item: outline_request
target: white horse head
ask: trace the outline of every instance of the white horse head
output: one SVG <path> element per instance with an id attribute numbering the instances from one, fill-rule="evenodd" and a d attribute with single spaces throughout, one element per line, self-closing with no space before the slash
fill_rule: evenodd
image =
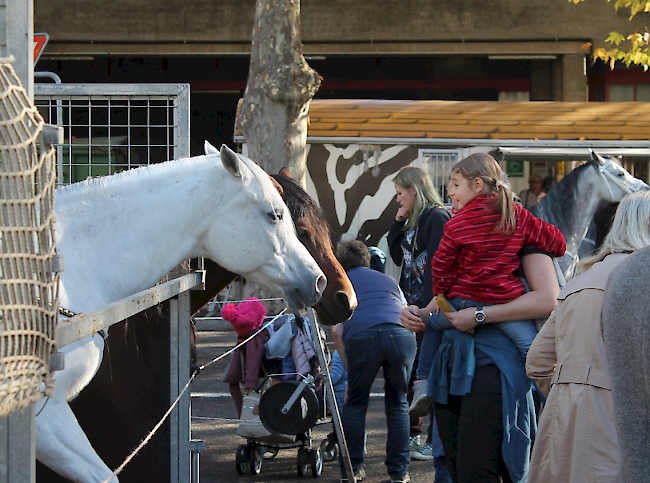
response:
<path id="1" fill-rule="evenodd" d="M 601 200 L 612 202 L 619 202 L 625 195 L 642 190 L 649 189 L 648 185 L 641 180 L 633 176 L 618 163 L 610 158 L 605 158 L 590 149 L 591 158 L 596 163 L 598 172 L 601 176 L 601 182 L 599 186 L 598 194 Z"/>
<path id="2" fill-rule="evenodd" d="M 293 308 L 302 308 L 316 304 L 326 286 L 326 279 L 307 250 L 299 241 L 295 234 L 295 228 L 285 203 L 267 175 L 257 164 L 242 155 L 238 155 L 223 145 L 219 156 L 234 188 L 230 193 L 228 212 L 221 215 L 219 223 L 210 223 L 207 235 L 209 247 L 205 255 L 230 271 L 241 274 L 251 281 L 273 290 L 280 289 L 289 306 Z M 304 277 L 306 267 L 310 267 L 311 277 Z M 238 210 L 231 207 L 245 207 L 245 213 Z"/>

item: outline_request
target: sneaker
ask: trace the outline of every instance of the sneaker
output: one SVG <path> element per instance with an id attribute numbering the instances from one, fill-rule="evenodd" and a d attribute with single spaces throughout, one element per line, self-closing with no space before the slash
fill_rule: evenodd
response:
<path id="1" fill-rule="evenodd" d="M 427 396 L 428 384 L 428 380 L 416 380 L 414 383 L 414 393 L 412 402 L 409 408 L 409 415 L 412 417 L 421 417 L 425 416 L 429 413 L 433 399 Z"/>
<path id="2" fill-rule="evenodd" d="M 407 472 L 404 476 L 405 477 L 394 479 L 396 478 L 391 477 L 391 483 L 406 483 L 410 482 L 410 476 Z"/>
<path id="3" fill-rule="evenodd" d="M 414 453 L 420 450 L 421 446 L 421 442 L 420 435 L 417 435 L 415 436 L 410 437 L 410 452 L 412 457 Z"/>
<path id="4" fill-rule="evenodd" d="M 359 471 L 354 474 L 355 480 L 358 482 L 362 482 L 366 475 L 364 468 L 360 468 Z"/>
<path id="5" fill-rule="evenodd" d="M 433 449 L 430 444 L 426 443 L 421 447 L 419 451 L 413 452 L 411 454 L 411 458 L 422 461 L 429 461 L 433 460 L 432 449 Z"/>

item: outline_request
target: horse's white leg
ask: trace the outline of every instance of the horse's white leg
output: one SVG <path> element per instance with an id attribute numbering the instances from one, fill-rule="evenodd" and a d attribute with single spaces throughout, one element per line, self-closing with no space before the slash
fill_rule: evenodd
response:
<path id="1" fill-rule="evenodd" d="M 54 378 L 54 392 L 57 397 L 69 401 L 75 398 L 90 382 L 95 375 L 99 368 L 103 358 L 104 342 L 103 337 L 98 334 L 88 337 L 60 349 L 64 354 L 64 370 L 55 373 Z"/>
<path id="2" fill-rule="evenodd" d="M 75 417 L 67 401 L 75 397 L 90 381 L 98 369 L 102 359 L 104 340 L 100 335 L 95 335 L 66 346 L 61 350 L 65 355 L 65 370 L 55 373 L 54 391 L 51 397 L 41 399 L 36 406 L 36 458 L 58 473 L 75 482 L 101 482 L 107 479 L 112 472 L 95 452 Z M 118 482 L 116 477 L 112 482 Z"/>
<path id="3" fill-rule="evenodd" d="M 76 483 L 96 483 L 105 481 L 112 473 L 93 449 L 67 402 L 61 398 L 51 397 L 47 402 L 36 420 L 36 458 L 56 472 Z M 115 477 L 109 482 L 118 483 L 118 479 Z M 42 404 L 38 404 L 36 409 L 39 410 Z"/>

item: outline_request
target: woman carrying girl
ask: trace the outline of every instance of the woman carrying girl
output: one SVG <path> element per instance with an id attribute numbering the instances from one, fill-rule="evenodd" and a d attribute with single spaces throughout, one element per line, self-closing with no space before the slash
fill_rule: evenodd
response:
<path id="1" fill-rule="evenodd" d="M 432 261 L 432 272 L 435 279 L 433 286 L 433 295 L 444 294 L 453 310 L 476 306 L 475 319 L 480 326 L 488 321 L 483 307 L 487 305 L 510 302 L 526 292 L 525 286 L 516 273 L 520 265 L 519 253 L 525 245 L 531 245 L 556 257 L 563 255 L 566 249 L 565 239 L 556 227 L 536 217 L 513 201 L 512 193 L 505 184 L 505 177 L 499 165 L 493 157 L 484 153 L 476 153 L 457 163 L 452 169 L 448 190 L 452 203 L 458 214 L 447 223 L 440 246 Z M 411 413 L 416 415 L 430 404 L 427 388 L 430 369 L 441 339 L 441 331 L 455 328 L 440 310 L 435 297 L 419 312 L 428 321 L 423 341 L 423 348 L 419 363 Z M 531 319 L 499 323 L 498 328 L 504 332 L 516 346 L 523 362 L 537 332 Z M 478 353 L 479 363 L 483 361 L 482 354 Z"/>
<path id="2" fill-rule="evenodd" d="M 565 250 L 565 240 L 556 228 L 534 217 L 520 206 L 513 203 L 512 194 L 504 183 L 504 176 L 497 162 L 489 154 L 477 153 L 461 161 L 453 168 L 449 188 L 452 205 L 459 212 L 445 227 L 445 233 L 438 252 L 432 261 L 434 273 L 434 293 L 447 295 L 452 308 L 467 314 L 467 307 L 474 306 L 474 322 L 462 328 L 475 330 L 473 334 L 456 330 L 444 330 L 437 350 L 440 333 L 434 329 L 438 318 L 434 316 L 423 343 L 418 376 L 429 379 L 430 392 L 436 403 L 436 414 L 445 452 L 454 481 L 496 482 L 500 476 L 505 481 L 525 481 L 535 424 L 530 380 L 526 376 L 521 351 L 514 344 L 513 339 L 520 340 L 520 349 L 526 349 L 536 334 L 531 322 L 529 330 L 522 321 L 511 325 L 516 329 L 508 336 L 487 321 L 516 320 L 511 317 L 490 319 L 492 304 L 515 304 L 525 291 L 523 284 L 514 272 L 519 268 L 519 254 L 524 245 L 532 245 L 554 256 L 561 256 Z M 421 320 L 428 320 L 438 308 L 434 299 L 426 308 L 409 307 L 402 311 L 402 323 L 411 330 L 422 330 Z M 529 310 L 529 315 L 544 316 L 550 312 L 540 308 L 539 314 Z M 426 380 L 418 385 L 426 390 Z M 502 316 L 512 311 L 502 310 Z"/>

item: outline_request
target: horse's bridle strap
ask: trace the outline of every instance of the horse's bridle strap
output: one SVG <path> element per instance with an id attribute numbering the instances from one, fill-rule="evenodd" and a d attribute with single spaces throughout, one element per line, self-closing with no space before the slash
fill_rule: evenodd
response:
<path id="1" fill-rule="evenodd" d="M 599 165 L 597 169 L 600 174 L 608 178 L 628 194 L 631 194 L 633 191 L 623 182 L 618 179 L 619 178 L 606 170 L 606 167 L 613 163 L 612 159 L 608 159 L 603 165 Z M 606 183 L 606 184 L 612 199 L 614 196 L 609 183 Z"/>

